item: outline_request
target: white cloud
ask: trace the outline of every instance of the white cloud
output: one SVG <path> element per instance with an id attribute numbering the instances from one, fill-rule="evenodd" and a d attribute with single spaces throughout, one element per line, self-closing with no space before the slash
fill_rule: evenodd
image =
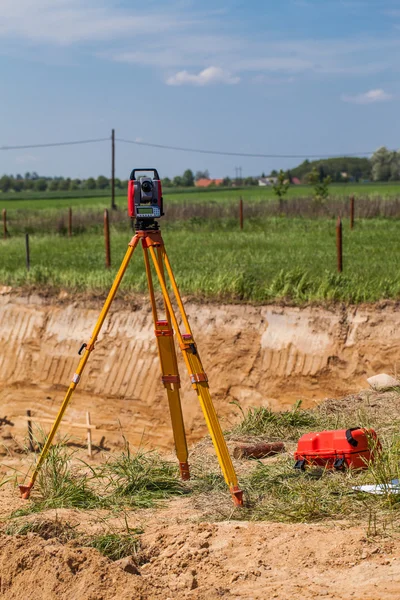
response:
<path id="1" fill-rule="evenodd" d="M 355 95 L 342 95 L 342 101 L 358 104 L 370 104 L 380 102 L 389 101 L 393 99 L 393 96 L 382 89 L 374 89 L 367 92 Z"/>
<path id="2" fill-rule="evenodd" d="M 157 14 L 147 13 L 117 9 L 107 0 L 0 0 L 0 38 L 18 38 L 42 43 L 51 43 L 59 45 L 68 45 L 79 42 L 99 41 L 115 39 L 119 36 L 128 37 L 147 36 L 150 28 L 152 35 L 172 29 L 179 25 L 184 26 L 189 24 L 184 18 L 176 19 L 161 11 Z"/>
<path id="3" fill-rule="evenodd" d="M 181 71 L 170 77 L 165 81 L 169 85 L 176 86 L 187 85 L 204 86 L 214 84 L 239 84 L 240 78 L 219 67 L 211 66 L 203 70 L 197 74 L 192 74 L 187 71 Z"/>
<path id="4" fill-rule="evenodd" d="M 223 14 L 223 31 L 220 11 L 195 8 L 196 3 L 191 0 L 176 0 L 167 9 L 161 0 L 143 3 L 143 9 L 136 9 L 136 3 L 116 0 L 0 0 L 0 52 L 10 55 L 14 53 L 42 58 L 41 52 L 57 63 L 57 57 L 63 58 L 75 46 L 81 53 L 83 44 L 89 45 L 85 50 L 100 59 L 135 65 L 161 71 L 161 75 L 171 74 L 165 81 L 170 85 L 207 85 L 213 83 L 235 84 L 249 72 L 249 79 L 260 82 L 271 75 L 284 78 L 299 74 L 316 78 L 340 76 L 363 76 L 397 68 L 400 48 L 400 39 L 388 37 L 354 36 L 350 38 L 298 39 L 279 37 L 272 23 L 262 36 L 241 34 L 232 10 Z M 321 0 L 296 0 L 300 3 L 317 5 Z M 47 51 L 50 45 L 54 51 Z"/>

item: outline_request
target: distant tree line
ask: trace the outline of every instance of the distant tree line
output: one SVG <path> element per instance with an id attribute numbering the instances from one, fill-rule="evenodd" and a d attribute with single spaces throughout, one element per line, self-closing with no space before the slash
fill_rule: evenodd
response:
<path id="1" fill-rule="evenodd" d="M 292 169 L 286 173 L 286 177 L 291 180 L 294 176 L 304 183 L 309 182 L 312 175 L 316 170 L 319 174 L 320 181 L 323 181 L 326 177 L 330 177 L 332 181 L 338 183 L 352 181 L 375 181 L 379 182 L 396 181 L 400 181 L 400 151 L 390 151 L 385 147 L 381 147 L 370 158 L 348 157 L 344 157 L 316 160 L 312 161 L 306 160 L 297 167 Z M 271 175 L 277 175 L 277 171 L 272 171 Z"/>
<path id="2" fill-rule="evenodd" d="M 24 176 L 17 174 L 16 176 L 10 175 L 3 175 L 0 179 L 0 192 L 8 192 L 12 191 L 17 192 L 27 191 L 46 192 L 87 190 L 103 190 L 110 188 L 111 180 L 105 176 L 101 175 L 96 178 L 91 177 L 87 179 L 75 179 L 60 177 L 46 177 L 38 175 L 36 172 L 31 173 L 27 172 Z M 192 170 L 186 169 L 182 175 L 171 178 L 165 177 L 162 181 L 164 187 L 193 187 L 198 179 L 210 179 L 209 170 L 198 171 L 194 174 Z M 240 185 L 258 185 L 258 179 L 251 177 L 235 180 L 228 177 L 223 180 L 223 186 Z M 115 178 L 115 185 L 117 189 L 126 189 L 128 181 Z"/>
<path id="3" fill-rule="evenodd" d="M 302 183 L 310 183 L 311 179 L 315 180 L 317 174 L 320 182 L 324 182 L 329 177 L 332 182 L 365 181 L 400 181 L 400 151 L 391 151 L 384 147 L 380 147 L 370 158 L 348 157 L 333 158 L 310 161 L 306 160 L 296 167 L 284 172 L 284 180 L 290 183 L 297 177 Z M 110 178 L 101 175 L 96 178 L 78 179 L 59 177 L 42 177 L 35 172 L 31 173 L 27 172 L 24 176 L 20 174 L 14 175 L 3 175 L 0 179 L 0 192 L 15 192 L 30 191 L 45 192 L 91 190 L 104 190 L 110 187 Z M 186 169 L 182 174 L 172 178 L 166 177 L 162 180 L 164 187 L 193 187 L 199 179 L 211 179 L 208 170 L 194 172 L 190 169 Z M 250 186 L 258 184 L 258 177 L 234 178 L 224 177 L 222 186 Z M 117 189 L 126 189 L 128 181 L 115 178 L 115 185 Z M 278 171 L 273 170 L 271 176 L 279 177 Z"/>
<path id="4" fill-rule="evenodd" d="M 13 191 L 17 192 L 28 191 L 35 191 L 42 192 L 88 190 L 102 190 L 110 187 L 110 179 L 104 176 L 100 175 L 96 179 L 91 177 L 85 180 L 60 177 L 44 177 L 39 175 L 35 172 L 31 173 L 27 172 L 24 176 L 18 173 L 15 177 L 12 175 L 3 175 L 0 179 L 0 192 L 6 192 Z M 115 184 L 117 188 L 126 187 L 127 182 L 123 182 L 119 179 L 115 179 Z"/>

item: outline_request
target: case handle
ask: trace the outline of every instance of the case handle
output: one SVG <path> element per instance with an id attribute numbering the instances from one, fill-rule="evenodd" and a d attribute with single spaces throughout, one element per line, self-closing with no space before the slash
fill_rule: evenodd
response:
<path id="1" fill-rule="evenodd" d="M 356 447 L 358 446 L 358 442 L 352 435 L 352 431 L 354 431 L 360 429 L 360 427 L 357 427 L 353 428 L 347 429 L 345 434 L 348 442 L 351 446 Z"/>

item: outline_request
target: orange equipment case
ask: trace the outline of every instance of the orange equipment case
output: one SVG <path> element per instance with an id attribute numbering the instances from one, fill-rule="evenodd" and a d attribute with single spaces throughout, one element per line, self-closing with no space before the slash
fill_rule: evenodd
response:
<path id="1" fill-rule="evenodd" d="M 326 431 L 305 434 L 299 439 L 297 450 L 294 455 L 296 462 L 294 468 L 304 470 L 307 465 L 318 465 L 327 468 L 339 470 L 345 468 L 366 469 L 368 466 L 368 462 L 373 461 L 381 449 L 380 443 L 374 430 L 361 428 L 357 428 Z"/>

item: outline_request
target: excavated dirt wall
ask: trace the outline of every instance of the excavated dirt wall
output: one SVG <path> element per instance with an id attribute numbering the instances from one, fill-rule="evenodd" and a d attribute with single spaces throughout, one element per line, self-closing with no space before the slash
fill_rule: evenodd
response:
<path id="1" fill-rule="evenodd" d="M 239 401 L 244 408 L 256 405 L 269 405 L 275 409 L 286 409 L 300 398 L 307 407 L 323 398 L 355 392 L 366 386 L 366 377 L 381 371 L 395 374 L 400 345 L 400 309 L 394 304 L 364 307 L 306 308 L 270 306 L 225 305 L 186 303 L 187 310 L 209 380 L 216 407 L 225 427 L 234 420 L 238 410 L 230 402 Z M 94 442 L 114 445 L 122 442 L 121 430 L 134 445 L 144 441 L 163 448 L 171 447 L 172 441 L 166 397 L 161 383 L 151 313 L 143 299 L 135 302 L 119 300 L 114 304 L 67 413 L 65 420 L 84 423 L 85 411 L 90 410 L 92 421 L 100 430 L 94 432 Z M 0 418 L 7 416 L 17 437 L 26 434 L 26 423 L 21 418 L 29 408 L 36 417 L 54 417 L 79 359 L 77 352 L 82 342 L 88 340 L 102 304 L 99 300 L 83 300 L 70 297 L 46 299 L 39 296 L 20 296 L 7 289 L 0 292 Z M 180 359 L 184 413 L 189 440 L 195 441 L 205 434 L 204 422 L 196 395 L 188 383 L 183 364 Z M 84 438 L 82 430 L 73 429 L 73 434 Z"/>

